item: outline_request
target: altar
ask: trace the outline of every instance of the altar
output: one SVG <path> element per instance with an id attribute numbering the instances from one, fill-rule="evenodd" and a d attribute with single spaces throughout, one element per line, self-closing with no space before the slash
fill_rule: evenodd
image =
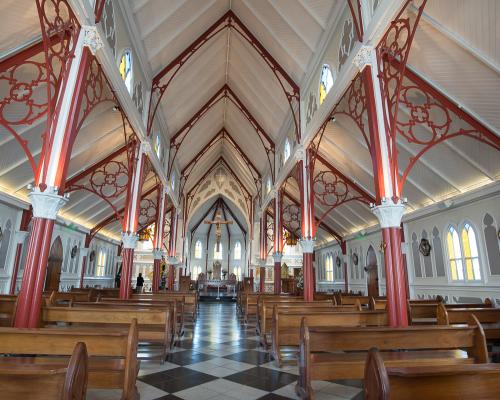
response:
<path id="1" fill-rule="evenodd" d="M 236 292 L 237 280 L 235 274 L 230 274 L 228 279 L 221 279 L 220 274 L 220 269 L 217 271 L 214 264 L 214 272 L 212 277 L 207 277 L 204 273 L 199 274 L 198 279 L 198 290 L 200 297 L 206 297 L 215 298 L 218 300 L 222 298 L 229 298 L 234 299 L 236 296 Z"/>

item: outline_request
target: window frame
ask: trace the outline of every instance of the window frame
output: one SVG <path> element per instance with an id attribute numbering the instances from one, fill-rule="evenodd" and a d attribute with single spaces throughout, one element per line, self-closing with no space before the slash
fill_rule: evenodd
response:
<path id="1" fill-rule="evenodd" d="M 107 254 L 107 253 L 104 248 L 100 248 L 98 252 L 97 258 L 95 262 L 95 274 L 94 272 L 95 277 L 105 277 L 106 275 Z"/>
<path id="2" fill-rule="evenodd" d="M 195 243 L 195 245 L 194 258 L 198 260 L 202 259 L 203 255 L 203 246 L 201 240 L 198 239 Z M 200 254 L 198 258 L 197 254 L 198 246 L 199 245 Z"/>
<path id="3" fill-rule="evenodd" d="M 322 63 L 322 64 L 319 76 L 318 95 L 318 101 L 320 107 L 323 104 L 327 97 L 329 93 L 333 87 L 335 80 L 334 71 L 329 64 L 325 62 L 326 63 Z M 323 73 L 326 68 L 330 73 L 331 80 L 331 84 L 329 89 L 325 83 L 325 94 L 323 99 L 321 99 L 321 88 L 323 84 Z"/>

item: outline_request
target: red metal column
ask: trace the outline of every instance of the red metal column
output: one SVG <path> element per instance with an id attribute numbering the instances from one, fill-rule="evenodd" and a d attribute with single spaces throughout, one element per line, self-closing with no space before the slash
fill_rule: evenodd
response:
<path id="1" fill-rule="evenodd" d="M 35 187 L 29 195 L 33 210 L 33 224 L 27 252 L 27 259 L 16 311 L 14 326 L 20 328 L 37 327 L 40 319 L 42 296 L 54 223 L 60 208 L 67 202 L 67 198 L 61 196 L 60 188 L 64 187 L 67 169 L 78 124 L 78 118 L 83 94 L 86 89 L 84 84 L 88 69 L 91 55 L 89 49 L 84 46 L 84 31 L 80 30 L 72 61 L 68 63 L 67 79 L 66 84 L 59 95 L 58 104 L 60 109 L 56 119 L 47 121 L 48 134 L 51 140 L 51 145 L 41 157 L 40 165 L 35 178 Z"/>
<path id="2" fill-rule="evenodd" d="M 157 293 L 159 290 L 160 285 L 161 281 L 161 264 L 162 258 L 161 249 L 159 253 L 159 255 L 157 252 L 153 252 L 154 257 L 153 268 L 152 290 L 153 293 Z"/>
<path id="3" fill-rule="evenodd" d="M 153 293 L 157 293 L 159 289 L 161 280 L 161 262 L 163 255 L 162 247 L 163 247 L 164 226 L 166 210 L 167 197 L 165 193 L 165 189 L 161 186 L 159 186 L 157 196 L 157 210 L 154 237 L 154 243 L 153 256 L 154 260 L 153 267 L 153 272 L 152 289 Z"/>
<path id="4" fill-rule="evenodd" d="M 170 235 L 169 240 L 168 258 L 167 261 L 169 265 L 167 286 L 169 291 L 173 291 L 174 290 L 176 267 L 178 261 L 176 257 L 176 249 L 178 225 L 178 211 L 174 208 L 171 213 Z M 207 252 L 208 254 L 208 247 Z"/>
<path id="5" fill-rule="evenodd" d="M 282 199 L 283 193 L 281 190 L 276 193 L 275 199 L 274 210 L 274 249 L 275 251 L 273 255 L 274 265 L 274 294 L 281 294 L 281 267 L 283 244 L 282 216 Z"/>
<path id="6" fill-rule="evenodd" d="M 359 66 L 362 71 L 367 103 L 368 123 L 374 172 L 375 186 L 377 193 L 377 205 L 373 205 L 372 210 L 379 220 L 382 232 L 385 262 L 386 282 L 387 308 L 390 326 L 403 327 L 408 325 L 406 282 L 401 247 L 401 231 L 400 226 L 405 207 L 397 192 L 397 188 L 393 187 L 393 176 L 397 173 L 397 160 L 392 160 L 387 146 L 386 132 L 389 128 L 385 124 L 383 101 L 381 96 L 379 78 L 377 74 L 377 58 L 374 50 L 366 47 L 361 55 Z M 397 157 L 397 152 L 393 151 L 392 157 Z"/>
<path id="7" fill-rule="evenodd" d="M 131 294 L 131 285 L 133 264 L 134 252 L 134 247 L 130 247 L 130 243 L 126 243 L 127 239 L 125 239 L 124 243 L 124 247 L 122 251 L 122 271 L 120 287 L 119 294 L 120 299 L 129 299 Z M 129 241 L 133 242 L 134 240 L 131 235 Z"/>
<path id="8" fill-rule="evenodd" d="M 264 293 L 265 291 L 265 283 L 266 271 L 266 267 L 261 265 L 259 268 L 260 268 L 259 276 L 260 276 L 259 288 L 259 292 Z M 265 260 L 264 263 L 265 265 Z"/>
<path id="9" fill-rule="evenodd" d="M 311 186 L 311 173 L 303 159 L 298 162 L 298 178 L 300 189 L 301 200 L 302 208 L 301 207 L 302 223 L 301 229 L 302 237 L 300 243 L 303 253 L 303 289 L 305 301 L 313 301 L 315 288 L 314 283 L 313 256 L 315 242 L 314 238 L 315 232 L 314 213 L 314 209 Z M 305 156 L 307 162 L 309 159 L 309 152 Z"/>

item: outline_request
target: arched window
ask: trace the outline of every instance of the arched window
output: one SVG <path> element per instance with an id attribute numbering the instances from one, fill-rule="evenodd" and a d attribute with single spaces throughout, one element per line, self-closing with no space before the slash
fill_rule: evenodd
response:
<path id="1" fill-rule="evenodd" d="M 102 277 L 105 275 L 105 271 L 107 255 L 105 251 L 101 249 L 99 252 L 97 259 L 97 262 L 95 274 L 98 277 Z"/>
<path id="2" fill-rule="evenodd" d="M 476 235 L 474 230 L 470 224 L 465 223 L 461 235 L 463 247 L 465 269 L 466 273 L 466 280 L 480 280 L 481 278 L 479 262 L 478 248 L 476 239 Z"/>
<path id="3" fill-rule="evenodd" d="M 191 279 L 193 280 L 197 280 L 198 277 L 201 272 L 201 266 L 197 265 L 193 267 L 192 271 L 192 275 Z"/>
<path id="4" fill-rule="evenodd" d="M 241 281 L 242 277 L 241 272 L 241 267 L 234 267 L 233 272 L 235 275 L 238 281 Z"/>
<path id="5" fill-rule="evenodd" d="M 241 250 L 241 243 L 238 241 L 237 241 L 234 246 L 234 260 L 241 260 L 241 255 L 242 257 Z"/>
<path id="6" fill-rule="evenodd" d="M 332 87 L 333 85 L 333 77 L 331 69 L 329 65 L 325 64 L 324 64 L 322 68 L 320 78 L 319 97 L 319 101 L 320 105 L 323 103 L 328 93 Z"/>
<path id="7" fill-rule="evenodd" d="M 122 54 L 120 61 L 119 68 L 119 72 L 130 94 L 132 90 L 132 56 L 131 51 L 127 49 Z"/>
<path id="8" fill-rule="evenodd" d="M 195 259 L 201 259 L 202 257 L 202 245 L 201 241 L 198 240 L 195 245 Z"/>
<path id="9" fill-rule="evenodd" d="M 160 134 L 157 134 L 155 139 L 154 146 L 154 150 L 159 160 L 161 160 L 161 139 Z"/>
<path id="10" fill-rule="evenodd" d="M 270 194 L 268 193 L 270 192 L 272 188 L 272 184 L 271 179 L 269 176 L 266 183 L 266 194 Z"/>
<path id="11" fill-rule="evenodd" d="M 223 258 L 222 245 L 218 245 L 219 249 L 217 249 L 217 243 L 215 243 L 214 246 L 214 257 L 212 257 L 216 260 L 222 260 Z"/>
<path id="12" fill-rule="evenodd" d="M 462 229 L 460 237 L 454 226 L 449 227 L 447 235 L 447 242 L 451 279 L 453 281 L 469 281 L 480 280 L 481 278 L 478 249 L 476 234 L 473 228 L 469 223 L 465 223 Z"/>
<path id="13" fill-rule="evenodd" d="M 458 236 L 457 230 L 451 225 L 448 229 L 448 235 L 446 236 L 446 240 L 448 244 L 448 255 L 450 263 L 451 280 L 456 281 L 460 280 L 461 282 L 464 278 L 464 271 L 462 263 L 462 250 L 460 247 L 460 239 Z"/>
<path id="14" fill-rule="evenodd" d="M 290 142 L 288 138 L 286 138 L 284 146 L 283 155 L 283 163 L 286 163 L 291 154 L 291 147 Z"/>
<path id="15" fill-rule="evenodd" d="M 329 281 L 333 281 L 333 257 L 330 253 L 327 257 L 326 268 L 326 280 Z"/>

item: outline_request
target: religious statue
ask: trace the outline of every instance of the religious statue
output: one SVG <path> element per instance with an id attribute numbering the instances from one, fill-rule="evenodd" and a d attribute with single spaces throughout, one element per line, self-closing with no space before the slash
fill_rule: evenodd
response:
<path id="1" fill-rule="evenodd" d="M 216 249 L 218 253 L 220 251 L 221 231 L 221 225 L 231 224 L 234 222 L 231 220 L 222 220 L 222 218 L 220 210 L 219 209 L 216 213 L 215 218 L 213 221 L 207 220 L 204 221 L 205 224 L 215 224 L 216 228 L 215 235 L 216 233 Z"/>

